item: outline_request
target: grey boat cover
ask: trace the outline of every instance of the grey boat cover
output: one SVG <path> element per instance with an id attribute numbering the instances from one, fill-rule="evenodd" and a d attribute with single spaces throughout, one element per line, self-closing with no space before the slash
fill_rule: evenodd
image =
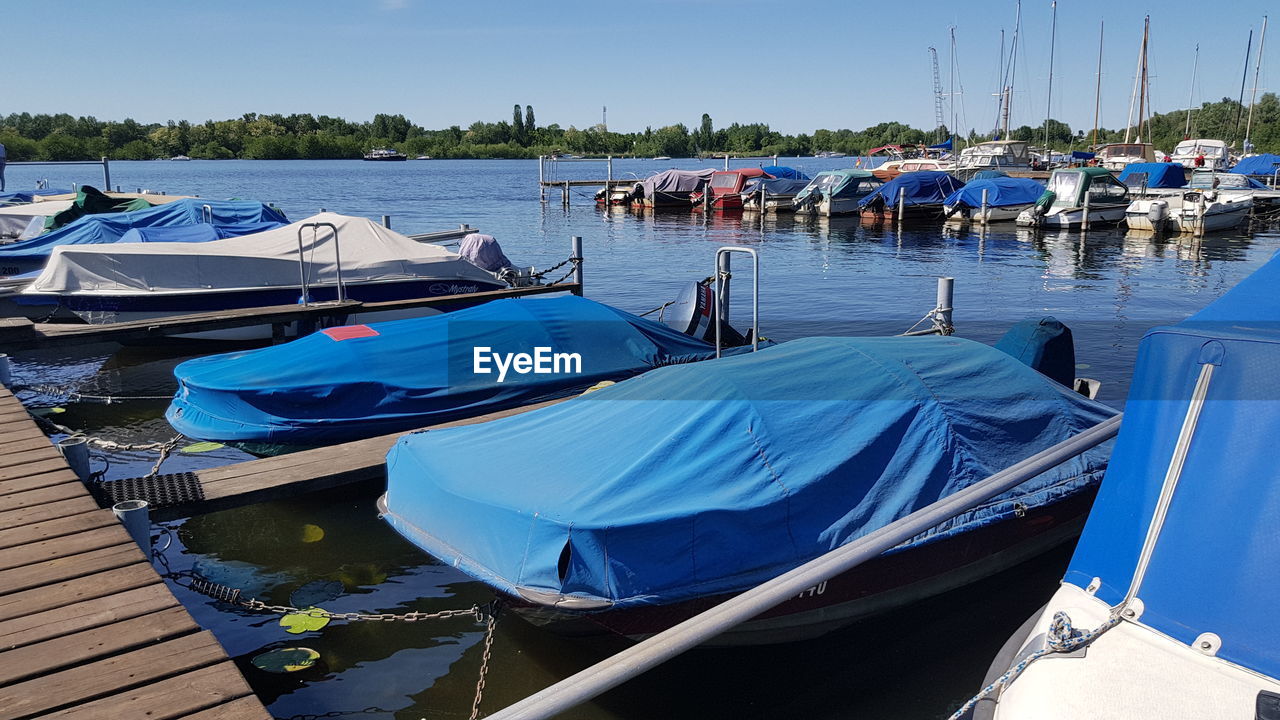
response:
<path id="1" fill-rule="evenodd" d="M 710 179 L 715 170 L 710 168 L 702 170 L 692 171 L 671 169 L 654 175 L 643 180 L 640 184 L 643 188 L 646 197 L 652 197 L 655 192 L 667 193 L 684 192 L 692 192 L 701 190 Z"/>
<path id="2" fill-rule="evenodd" d="M 477 233 L 470 233 L 464 237 L 460 244 L 458 252 L 464 258 L 483 269 L 492 272 L 499 272 L 505 269 L 514 267 L 501 248 L 496 239 L 490 235 Z"/>

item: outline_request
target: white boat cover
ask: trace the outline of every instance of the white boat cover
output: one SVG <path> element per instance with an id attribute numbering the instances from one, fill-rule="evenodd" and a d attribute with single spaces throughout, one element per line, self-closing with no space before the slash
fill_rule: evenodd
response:
<path id="1" fill-rule="evenodd" d="M 72 200 L 55 200 L 53 201 L 35 202 L 18 205 L 0 207 L 0 237 L 16 237 L 25 231 L 33 218 L 38 217 L 42 218 L 62 212 L 72 205 Z"/>
<path id="2" fill-rule="evenodd" d="M 334 232 L 330 227 L 306 228 L 308 223 L 330 223 L 337 228 L 343 283 L 348 284 L 428 278 L 449 282 L 496 284 L 494 277 L 457 254 L 436 245 L 420 243 L 368 219 L 324 212 L 296 223 L 265 232 L 201 243 L 169 242 L 56 246 L 45 268 L 26 290 L 26 294 L 77 294 L 136 295 L 140 293 L 179 293 L 260 289 L 300 286 L 299 234 L 302 230 L 302 252 L 309 285 L 332 284 L 336 276 Z"/>

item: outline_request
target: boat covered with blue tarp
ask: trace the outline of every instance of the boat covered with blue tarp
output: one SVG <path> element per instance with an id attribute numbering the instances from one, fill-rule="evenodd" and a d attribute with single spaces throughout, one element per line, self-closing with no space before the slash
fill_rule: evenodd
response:
<path id="1" fill-rule="evenodd" d="M 972 180 L 945 198 L 943 202 L 946 207 L 961 207 L 980 208 L 983 203 L 983 190 L 987 191 L 986 201 L 989 207 L 1023 206 L 1033 204 L 1044 193 L 1044 185 L 1036 180 L 1027 178 L 1014 178 L 1006 176 Z"/>
<path id="2" fill-rule="evenodd" d="M 785 179 L 804 180 L 806 181 L 810 179 L 808 175 L 792 167 L 772 165 L 773 166 L 765 166 L 761 168 L 764 173 L 774 178 Z"/>
<path id="3" fill-rule="evenodd" d="M 859 207 L 867 210 L 891 213 L 896 212 L 900 199 L 905 208 L 940 209 L 947 197 L 963 187 L 965 183 L 949 173 L 941 171 L 915 171 L 901 174 L 891 180 L 859 201 Z"/>
<path id="4" fill-rule="evenodd" d="M 608 613 L 685 604 L 750 588 L 968 486 L 1110 417 L 1115 412 L 1045 377 L 998 349 L 958 337 L 816 338 L 789 341 L 757 352 L 707 362 L 663 368 L 552 407 L 475 426 L 420 432 L 401 438 L 387 454 L 388 490 L 379 505 L 393 528 L 429 553 L 510 596 L 550 611 L 594 611 L 590 622 L 608 625 Z M 815 603 L 841 602 L 873 594 L 887 584 L 928 583 L 970 561 L 992 561 L 1003 542 L 1061 525 L 1068 513 L 1058 512 L 1026 526 L 1021 522 L 1073 498 L 1089 498 L 1107 462 L 1104 449 L 1081 455 L 909 541 L 891 552 L 908 558 L 890 568 L 879 568 L 876 581 L 840 590 L 835 578 Z M 496 473 L 477 458 L 521 457 L 517 473 Z M 826 606 L 828 621 L 842 612 Z"/>
<path id="5" fill-rule="evenodd" d="M 1125 166 L 1118 178 L 1123 183 L 1131 187 L 1144 185 L 1149 188 L 1180 188 L 1186 185 L 1185 169 L 1181 164 L 1171 163 L 1132 163 Z M 1145 182 L 1141 176 L 1145 174 Z"/>
<path id="6" fill-rule="evenodd" d="M 86 215 L 63 227 L 26 240 L 0 246 L 0 266 L 10 269 L 9 275 L 39 268 L 47 261 L 55 246 L 70 245 L 106 244 L 120 242 L 130 229 L 191 225 L 204 222 L 217 226 L 241 226 L 245 233 L 260 232 L 285 225 L 289 220 L 277 209 L 258 202 L 212 200 L 184 198 L 145 209 L 127 212 Z"/>
<path id="7" fill-rule="evenodd" d="M 604 380 L 619 380 L 660 366 L 704 360 L 715 355 L 714 346 L 663 325 L 584 298 L 569 296 L 533 300 L 506 299 L 435 316 L 326 329 L 284 345 L 191 359 L 173 370 L 180 386 L 166 416 L 176 429 L 191 437 L 228 442 L 309 445 L 344 441 L 411 429 L 561 397 Z M 495 356 L 524 353 L 539 362 L 529 373 L 509 368 L 501 374 Z M 559 361 L 555 354 L 579 356 Z M 477 372 L 478 355 L 486 372 Z"/>
<path id="8" fill-rule="evenodd" d="M 989 679 L 1021 664 L 1016 679 L 991 695 L 994 718 L 1050 718 L 1067 705 L 1073 717 L 1171 718 L 1270 717 L 1280 698 L 1280 624 L 1276 619 L 1276 590 L 1280 585 L 1280 486 L 1274 442 L 1280 431 L 1280 399 L 1275 380 L 1280 361 L 1280 328 L 1275 288 L 1280 284 L 1280 255 L 1273 258 L 1213 303 L 1178 324 L 1150 329 L 1140 344 L 1124 416 L 1110 464 L 1061 585 L 1044 608 L 1012 637 L 989 671 Z M 1060 638 L 1061 658 L 1025 665 L 1026 651 L 1041 648 L 1046 634 Z"/>
<path id="9" fill-rule="evenodd" d="M 74 194 L 75 190 L 69 189 L 44 188 L 40 189 L 6 192 L 0 192 L 0 205 L 11 204 L 22 204 L 34 202 L 35 198 L 56 195 Z"/>
<path id="10" fill-rule="evenodd" d="M 1230 172 L 1236 174 L 1273 176 L 1280 168 L 1280 155 L 1267 153 L 1242 158 L 1233 166 Z"/>

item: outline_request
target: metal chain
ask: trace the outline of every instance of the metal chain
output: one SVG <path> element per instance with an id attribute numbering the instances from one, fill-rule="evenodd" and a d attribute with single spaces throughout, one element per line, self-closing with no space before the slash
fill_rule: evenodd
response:
<path id="1" fill-rule="evenodd" d="M 530 274 L 530 277 L 537 279 L 541 279 L 550 273 L 570 263 L 575 259 L 569 258 L 564 261 L 538 272 Z"/>
<path id="2" fill-rule="evenodd" d="M 413 622 L 422 620 L 443 619 L 465 616 L 471 616 L 478 622 L 485 622 L 486 615 L 480 606 L 475 606 L 462 610 L 445 610 L 434 612 L 413 611 L 406 613 L 368 613 L 352 612 L 338 613 L 326 611 L 316 608 L 301 609 L 283 605 L 269 605 L 257 599 L 239 599 L 234 603 L 250 610 L 290 615 L 294 614 L 317 618 L 326 618 L 332 620 L 363 621 L 398 621 Z"/>
<path id="3" fill-rule="evenodd" d="M 494 634 L 496 626 L 499 607 L 496 600 L 487 614 L 487 620 L 483 646 L 481 663 L 475 695 L 469 720 L 477 720 L 484 690 L 486 683 L 486 676 L 488 671 Z"/>
<path id="4" fill-rule="evenodd" d="M 59 386 L 37 384 L 35 385 L 18 385 L 10 389 L 16 391 L 28 391 L 59 398 L 73 402 L 85 401 L 110 405 L 117 402 L 134 401 L 149 401 L 172 400 L 174 395 L 150 396 L 121 396 L 85 394 L 73 389 Z"/>

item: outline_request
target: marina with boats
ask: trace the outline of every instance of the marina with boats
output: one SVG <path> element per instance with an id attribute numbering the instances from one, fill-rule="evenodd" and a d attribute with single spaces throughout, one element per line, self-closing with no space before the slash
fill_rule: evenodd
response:
<path id="1" fill-rule="evenodd" d="M 521 159 L 452 159 L 385 165 L 427 155 L 423 145 L 369 141 L 345 160 L 214 160 L 168 151 L 169 162 L 102 159 L 102 183 L 84 163 L 10 163 L 0 205 L 0 620 L 0 717 L 312 718 L 908 717 L 966 719 L 1064 717 L 1271 717 L 1280 700 L 1269 600 L 1278 549 L 1269 530 L 1275 462 L 1263 451 L 1273 413 L 1275 281 L 1280 269 L 1280 159 L 1268 116 L 1243 118 L 1238 138 L 1192 137 L 1192 120 L 1168 156 L 1150 140 L 1149 24 L 1144 23 L 1127 137 L 1056 142 L 1014 137 L 1015 70 L 1027 49 L 1019 3 L 1010 49 L 1001 48 L 995 132 L 789 155 L 764 150 L 624 157 L 572 147 Z M 930 47 L 939 130 L 956 105 Z"/>

